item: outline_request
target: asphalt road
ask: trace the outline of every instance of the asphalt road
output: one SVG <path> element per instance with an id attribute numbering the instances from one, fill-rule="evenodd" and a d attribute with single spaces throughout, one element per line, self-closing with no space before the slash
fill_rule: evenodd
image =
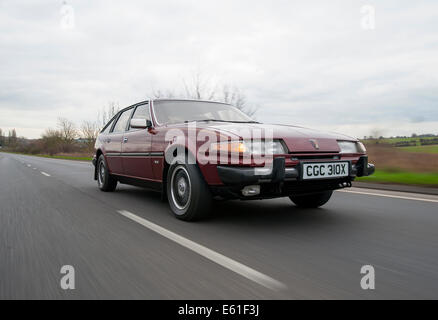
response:
<path id="1" fill-rule="evenodd" d="M 312 210 L 297 209 L 288 199 L 244 202 L 238 201 L 218 203 L 207 220 L 194 223 L 181 222 L 172 216 L 167 204 L 160 201 L 159 194 L 120 184 L 115 193 L 100 193 L 92 176 L 93 166 L 89 163 L 49 159 L 0 153 L 0 298 L 65 299 L 125 298 L 134 299 L 371 299 L 391 298 L 438 299 L 438 197 L 363 189 L 351 189 L 347 192 L 337 192 L 324 208 Z M 363 264 L 375 267 L 375 290 L 363 290 L 360 285 L 361 277 L 360 271 Z M 60 285 L 62 265 L 72 265 L 75 271 L 75 290 L 63 290 Z"/>

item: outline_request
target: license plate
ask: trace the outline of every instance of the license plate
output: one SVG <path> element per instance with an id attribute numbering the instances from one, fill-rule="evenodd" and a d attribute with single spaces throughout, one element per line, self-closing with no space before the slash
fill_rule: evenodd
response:
<path id="1" fill-rule="evenodd" d="M 349 172 L 350 164 L 349 162 L 330 162 L 326 163 L 302 163 L 302 180 L 318 179 L 335 178 L 345 177 L 349 176 Z"/>

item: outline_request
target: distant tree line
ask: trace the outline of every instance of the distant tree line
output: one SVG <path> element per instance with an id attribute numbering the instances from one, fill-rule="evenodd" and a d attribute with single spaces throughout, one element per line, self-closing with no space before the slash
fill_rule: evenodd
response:
<path id="1" fill-rule="evenodd" d="M 9 130 L 7 136 L 4 136 L 2 129 L 0 127 L 0 146 L 5 147 L 10 146 L 12 147 L 16 145 L 18 141 L 16 129 Z"/>
<path id="2" fill-rule="evenodd" d="M 47 128 L 39 139 L 32 139 L 18 138 L 17 133 L 15 129 L 9 131 L 6 137 L 0 128 L 0 146 L 8 151 L 32 154 L 45 154 L 49 155 L 62 154 L 90 154 L 93 152 L 96 139 L 100 131 L 114 116 L 120 109 L 118 103 L 114 102 L 110 102 L 99 110 L 95 121 L 83 121 L 80 126 L 75 125 L 71 120 L 64 118 L 58 118 L 57 124 L 56 128 Z M 200 100 L 214 100 L 231 104 L 250 116 L 254 115 L 258 109 L 256 106 L 248 104 L 245 95 L 236 86 L 222 85 L 215 84 L 209 79 L 203 78 L 200 73 L 196 73 L 190 80 L 183 80 L 183 91 L 179 92 L 168 90 L 153 90 L 148 94 L 149 98 L 180 98 Z"/>
<path id="3" fill-rule="evenodd" d="M 18 138 L 17 133 L 15 129 L 9 131 L 6 137 L 0 128 L 0 146 L 7 151 L 32 154 L 45 154 L 49 155 L 62 154 L 89 154 L 93 152 L 95 142 L 100 130 L 120 109 L 116 103 L 110 102 L 107 106 L 100 109 L 96 121 L 83 121 L 79 127 L 71 120 L 64 118 L 58 118 L 56 128 L 47 128 L 43 133 L 39 139 L 34 139 Z"/>
<path id="4" fill-rule="evenodd" d="M 414 133 L 410 136 L 395 136 L 385 137 L 381 135 L 380 136 L 376 135 L 364 136 L 363 140 L 374 140 L 381 139 L 379 140 L 386 139 L 401 139 L 420 138 L 429 138 L 438 137 L 438 135 L 429 133 L 430 134 L 418 134 Z"/>
<path id="5" fill-rule="evenodd" d="M 45 130 L 40 139 L 35 139 L 17 138 L 17 134 L 15 129 L 11 131 L 7 137 L 3 136 L 1 128 L 0 131 L 0 144 L 5 150 L 23 153 L 36 154 L 45 154 L 52 155 L 62 153 L 87 153 L 93 150 L 95 141 L 99 131 L 99 129 L 95 123 L 87 121 L 84 121 L 79 128 L 70 120 L 63 118 L 59 118 L 55 129 L 49 128 Z"/>

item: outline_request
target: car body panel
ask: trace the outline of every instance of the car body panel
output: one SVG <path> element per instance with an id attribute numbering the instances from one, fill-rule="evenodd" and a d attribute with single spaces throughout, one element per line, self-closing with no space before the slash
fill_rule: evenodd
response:
<path id="1" fill-rule="evenodd" d="M 337 140 L 354 141 L 358 140 L 344 135 L 333 133 L 327 133 L 317 130 L 302 127 L 282 125 L 258 124 L 244 124 L 250 130 L 254 130 L 272 131 L 274 139 L 282 139 L 286 144 L 291 153 L 296 152 L 300 153 L 305 152 L 338 152 L 340 151 Z M 242 129 L 242 125 L 240 123 L 239 125 L 227 123 L 221 124 L 204 124 L 198 124 L 198 128 L 207 128 L 213 130 L 219 130 L 222 132 L 228 132 L 232 138 L 237 139 L 242 137 L 235 133 Z M 314 139 L 319 142 L 319 148 L 317 151 L 309 140 Z"/>
<path id="2" fill-rule="evenodd" d="M 207 132 L 216 137 L 216 141 L 236 141 L 244 139 L 239 132 L 243 128 L 250 130 L 261 130 L 267 132 L 272 132 L 273 139 L 280 139 L 288 149 L 285 154 L 277 154 L 263 165 L 267 166 L 271 165 L 278 159 L 282 159 L 279 163 L 286 168 L 294 168 L 298 171 L 302 162 L 348 161 L 354 170 L 367 173 L 367 168 L 362 168 L 356 166 L 369 166 L 369 172 L 374 172 L 374 167 L 368 164 L 365 153 L 341 154 L 338 141 L 344 141 L 359 142 L 354 138 L 340 134 L 305 128 L 297 126 L 250 123 L 203 122 L 203 121 L 196 122 L 196 128 L 189 123 L 173 124 L 158 124 L 154 116 L 153 100 L 136 104 L 139 105 L 147 103 L 151 117 L 152 127 L 145 129 L 128 131 L 123 134 L 100 134 L 96 142 L 96 154 L 103 153 L 107 161 L 111 174 L 142 180 L 152 181 L 164 184 L 166 179 L 166 171 L 169 165 L 166 161 L 166 155 L 171 153 L 178 147 L 187 150 L 188 154 L 194 157 L 201 173 L 207 184 L 212 187 L 226 187 L 218 171 L 218 166 L 222 163 L 204 163 L 202 157 L 198 155 L 199 148 L 205 141 L 195 139 L 200 131 Z M 255 162 L 245 163 L 240 159 L 237 163 L 226 164 L 234 168 L 248 168 L 261 166 Z M 169 140 L 173 129 L 183 133 L 177 139 Z M 355 175 L 341 181 L 350 183 Z M 330 185 L 335 185 L 337 181 L 332 181 Z M 299 183 L 299 177 L 294 183 Z M 126 111 L 129 107 L 121 111 Z"/>
<path id="3" fill-rule="evenodd" d="M 151 149 L 152 137 L 148 130 L 144 129 L 140 130 L 129 131 L 124 134 L 122 146 L 122 153 L 123 175 L 145 179 L 154 179 L 154 177 L 151 165 L 151 159 L 150 155 Z"/>
<path id="4" fill-rule="evenodd" d="M 122 133 L 111 133 L 106 136 L 104 140 L 104 154 L 106 158 L 109 169 L 112 174 L 123 174 L 123 167 L 121 155 L 122 149 L 122 142 L 124 134 Z"/>

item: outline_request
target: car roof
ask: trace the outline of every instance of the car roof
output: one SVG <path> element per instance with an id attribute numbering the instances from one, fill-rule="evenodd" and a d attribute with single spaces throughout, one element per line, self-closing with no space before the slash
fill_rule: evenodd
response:
<path id="1" fill-rule="evenodd" d="M 193 102 L 213 103 L 215 103 L 227 105 L 232 105 L 228 103 L 212 100 L 191 99 L 186 99 L 168 98 L 155 98 L 157 99 L 146 100 L 138 102 L 132 105 L 131 105 L 119 110 L 116 115 L 136 106 L 149 103 L 151 100 L 153 104 L 156 100 L 158 102 L 162 101 L 166 101 Z"/>
<path id="2" fill-rule="evenodd" d="M 185 99 L 167 98 L 158 98 L 152 100 L 153 102 L 158 101 L 171 101 L 190 102 L 194 102 L 213 103 L 217 103 L 222 104 L 229 105 L 231 104 L 219 101 L 212 100 L 194 99 Z"/>

